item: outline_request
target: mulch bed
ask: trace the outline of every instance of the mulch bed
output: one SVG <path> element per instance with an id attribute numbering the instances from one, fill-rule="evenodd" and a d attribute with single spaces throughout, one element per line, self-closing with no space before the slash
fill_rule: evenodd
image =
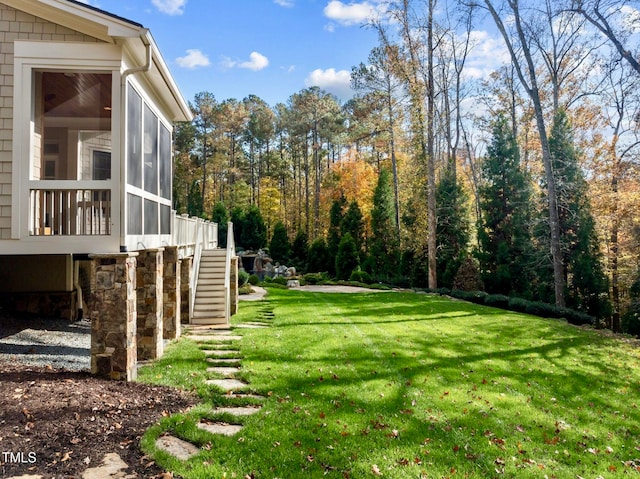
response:
<path id="1" fill-rule="evenodd" d="M 48 478 L 80 478 L 85 469 L 100 465 L 105 454 L 116 452 L 129 466 L 128 474 L 136 473 L 139 478 L 170 477 L 140 450 L 139 443 L 144 432 L 163 416 L 182 411 L 199 402 L 195 395 L 172 388 L 138 383 L 128 383 L 98 379 L 87 373 L 56 371 L 50 369 L 0 363 L 0 478 L 28 474 L 37 474 Z"/>

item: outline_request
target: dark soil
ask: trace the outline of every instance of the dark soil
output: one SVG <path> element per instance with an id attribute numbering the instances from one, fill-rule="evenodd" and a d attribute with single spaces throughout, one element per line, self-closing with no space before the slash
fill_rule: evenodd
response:
<path id="1" fill-rule="evenodd" d="M 87 468 L 99 466 L 105 454 L 116 452 L 129 466 L 128 474 L 135 474 L 140 478 L 168 477 L 139 447 L 140 440 L 145 431 L 163 416 L 182 411 L 198 402 L 198 398 L 194 395 L 168 387 L 104 380 L 96 378 L 87 373 L 56 371 L 51 369 L 0 363 L 0 478 L 30 474 L 42 475 L 46 478 L 79 478 Z"/>

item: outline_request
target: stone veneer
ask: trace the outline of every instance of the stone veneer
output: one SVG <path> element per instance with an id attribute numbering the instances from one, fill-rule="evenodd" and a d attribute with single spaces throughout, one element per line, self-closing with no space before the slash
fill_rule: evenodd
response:
<path id="1" fill-rule="evenodd" d="M 231 258 L 230 279 L 230 289 L 229 296 L 230 294 L 229 315 L 235 315 L 238 310 L 239 293 L 238 289 L 238 267 L 240 260 L 239 256 L 235 256 Z"/>
<path id="2" fill-rule="evenodd" d="M 181 268 L 181 285 L 180 289 L 181 295 L 181 311 L 180 320 L 182 324 L 190 324 L 190 306 L 191 302 L 190 291 L 190 286 L 191 276 L 193 273 L 192 269 L 193 257 L 187 257 L 182 259 Z"/>
<path id="3" fill-rule="evenodd" d="M 163 336 L 163 272 L 164 266 L 163 257 L 164 247 L 155 249 L 147 249 L 139 252 L 136 271 L 137 291 L 137 339 L 138 359 L 143 360 L 156 359 L 162 356 L 164 347 Z"/>
<path id="4" fill-rule="evenodd" d="M 138 253 L 122 253 L 118 254 L 91 255 L 91 293 L 88 308 L 92 326 L 91 333 L 91 368 L 92 374 L 113 379 L 131 381 L 137 378 L 137 342 L 136 338 L 137 322 L 136 266 Z"/>
<path id="5" fill-rule="evenodd" d="M 181 334 L 181 262 L 178 255 L 178 250 L 177 246 L 172 246 L 164 248 L 164 270 L 163 287 L 164 291 L 163 298 L 164 307 L 163 328 L 163 338 L 167 340 L 178 339 Z"/>

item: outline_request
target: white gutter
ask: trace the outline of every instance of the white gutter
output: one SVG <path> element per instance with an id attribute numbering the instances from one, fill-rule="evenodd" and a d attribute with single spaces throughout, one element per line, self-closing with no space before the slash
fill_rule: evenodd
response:
<path id="1" fill-rule="evenodd" d="M 152 44 L 149 38 L 149 29 L 144 28 L 140 30 L 140 39 L 145 46 L 146 54 L 146 60 L 144 64 L 140 66 L 127 69 L 121 75 L 121 102 L 120 115 L 121 119 L 120 124 L 120 159 L 121 163 L 120 182 L 120 192 L 126 192 L 126 173 L 127 169 L 126 154 L 126 118 L 127 80 L 128 76 L 135 74 L 148 72 L 151 68 L 153 63 Z M 126 202 L 126 195 L 123 195 L 120 205 L 120 248 L 121 252 L 127 252 L 126 238 L 127 218 L 128 210 Z"/>

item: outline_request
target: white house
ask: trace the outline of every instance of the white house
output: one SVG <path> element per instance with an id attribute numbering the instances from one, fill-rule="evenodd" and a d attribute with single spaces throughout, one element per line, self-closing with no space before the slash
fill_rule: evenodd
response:
<path id="1" fill-rule="evenodd" d="M 149 30 L 137 23 L 74 0 L 0 0 L 0 295 L 18 297 L 24 293 L 43 292 L 50 304 L 54 295 L 75 296 L 80 281 L 78 264 L 90 262 L 93 255 L 131 255 L 176 245 L 175 216 L 172 211 L 172 123 L 192 120 L 190 108 L 178 88 Z"/>

